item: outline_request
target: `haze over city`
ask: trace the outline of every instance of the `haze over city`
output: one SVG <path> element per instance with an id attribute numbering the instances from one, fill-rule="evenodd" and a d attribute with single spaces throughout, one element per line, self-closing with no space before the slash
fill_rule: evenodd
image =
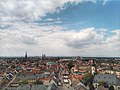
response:
<path id="1" fill-rule="evenodd" d="M 120 1 L 118 0 L 0 0 L 0 56 L 24 56 L 24 55 L 26 51 L 28 52 L 28 56 L 38 56 L 42 54 L 45 54 L 51 56 L 106 56 L 114 56 L 119 57 L 120 55 Z"/>

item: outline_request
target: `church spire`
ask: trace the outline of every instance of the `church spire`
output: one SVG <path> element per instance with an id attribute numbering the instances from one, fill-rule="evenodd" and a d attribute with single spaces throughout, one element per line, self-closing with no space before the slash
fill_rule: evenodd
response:
<path id="1" fill-rule="evenodd" d="M 27 58 L 27 53 L 26 51 L 25 58 L 26 60 Z"/>

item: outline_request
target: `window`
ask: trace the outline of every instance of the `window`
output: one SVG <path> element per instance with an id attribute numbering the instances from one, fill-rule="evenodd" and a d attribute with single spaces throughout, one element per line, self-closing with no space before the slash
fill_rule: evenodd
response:
<path id="1" fill-rule="evenodd" d="M 96 83 L 95 87 L 97 88 L 98 86 Z"/>
<path id="2" fill-rule="evenodd" d="M 120 90 L 120 87 L 118 87 L 118 90 Z"/>

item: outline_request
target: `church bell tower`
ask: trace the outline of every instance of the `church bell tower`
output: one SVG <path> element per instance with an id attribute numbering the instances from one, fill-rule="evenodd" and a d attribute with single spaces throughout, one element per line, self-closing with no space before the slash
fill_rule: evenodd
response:
<path id="1" fill-rule="evenodd" d="M 27 51 L 25 55 L 25 60 L 27 60 Z"/>

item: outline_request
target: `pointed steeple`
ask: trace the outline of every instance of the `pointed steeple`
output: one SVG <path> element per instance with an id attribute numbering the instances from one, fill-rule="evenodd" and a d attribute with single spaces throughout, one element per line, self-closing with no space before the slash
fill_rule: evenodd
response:
<path id="1" fill-rule="evenodd" d="M 25 58 L 26 60 L 27 58 L 27 53 L 26 51 Z"/>

